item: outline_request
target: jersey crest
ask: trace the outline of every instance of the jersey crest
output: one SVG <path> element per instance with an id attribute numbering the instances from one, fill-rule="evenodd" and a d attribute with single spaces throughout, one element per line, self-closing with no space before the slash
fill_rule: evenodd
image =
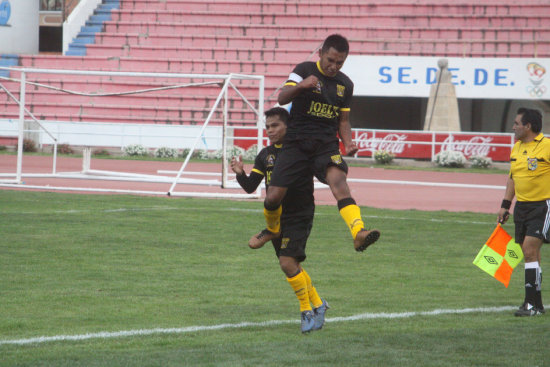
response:
<path id="1" fill-rule="evenodd" d="M 316 87 L 313 91 L 314 92 L 320 94 L 322 93 L 322 89 L 323 85 L 321 81 L 318 81 Z"/>
<path id="2" fill-rule="evenodd" d="M 345 86 L 343 85 L 337 84 L 337 96 L 340 97 L 344 97 L 345 91 Z"/>
<path id="3" fill-rule="evenodd" d="M 267 167 L 273 167 L 275 163 L 275 155 L 273 154 L 269 154 L 266 159 Z"/>
<path id="4" fill-rule="evenodd" d="M 342 163 L 342 158 L 340 154 L 336 155 L 331 156 L 331 159 L 333 163 L 338 165 Z"/>

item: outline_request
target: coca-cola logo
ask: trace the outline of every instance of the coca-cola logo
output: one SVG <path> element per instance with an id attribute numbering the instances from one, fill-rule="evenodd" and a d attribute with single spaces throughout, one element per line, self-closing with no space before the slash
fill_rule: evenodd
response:
<path id="1" fill-rule="evenodd" d="M 356 142 L 360 152 L 369 151 L 373 152 L 382 150 L 390 153 L 397 154 L 403 153 L 405 146 L 407 135 L 403 134 L 399 135 L 394 133 L 388 134 L 381 138 L 376 138 L 373 136 L 369 138 L 367 133 L 362 133 L 357 136 Z"/>
<path id="2" fill-rule="evenodd" d="M 491 148 L 490 142 L 494 139 L 491 137 L 475 136 L 467 140 L 455 140 L 454 136 L 450 135 L 443 141 L 441 147 L 441 151 L 459 151 L 463 153 L 466 157 L 473 156 L 487 156 Z"/>

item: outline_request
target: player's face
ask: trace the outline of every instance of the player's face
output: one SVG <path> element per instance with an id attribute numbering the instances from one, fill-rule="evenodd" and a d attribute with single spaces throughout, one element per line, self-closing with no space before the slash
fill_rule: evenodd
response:
<path id="1" fill-rule="evenodd" d="M 517 115 L 514 121 L 513 128 L 514 133 L 517 140 L 521 140 L 527 136 L 529 130 L 530 124 L 523 125 L 521 121 L 522 117 L 522 115 Z"/>
<path id="2" fill-rule="evenodd" d="M 281 144 L 284 137 L 286 133 L 286 125 L 276 116 L 270 116 L 266 118 L 266 132 L 271 144 Z"/>
<path id="3" fill-rule="evenodd" d="M 339 52 L 332 47 L 327 51 L 323 53 L 322 48 L 319 52 L 320 62 L 320 66 L 324 74 L 330 77 L 335 77 L 338 72 L 343 66 L 348 54 L 344 52 Z"/>

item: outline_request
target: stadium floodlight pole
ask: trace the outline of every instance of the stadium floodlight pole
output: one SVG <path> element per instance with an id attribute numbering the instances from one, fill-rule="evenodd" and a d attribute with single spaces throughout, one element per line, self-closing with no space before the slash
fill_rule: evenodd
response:
<path id="1" fill-rule="evenodd" d="M 170 197 L 179 179 L 190 159 L 197 144 L 201 139 L 203 134 L 213 115 L 222 98 L 226 92 L 229 85 L 229 81 L 232 76 L 226 76 L 224 84 L 212 108 L 195 140 L 185 160 L 177 174 L 167 194 Z"/>
<path id="2" fill-rule="evenodd" d="M 23 154 L 24 134 L 25 100 L 25 88 L 26 86 L 25 81 L 26 77 L 26 73 L 21 71 L 20 91 L 19 112 L 19 117 L 18 130 L 19 128 L 18 143 L 17 165 L 16 174 L 16 181 L 21 184 L 22 181 L 22 162 Z"/>

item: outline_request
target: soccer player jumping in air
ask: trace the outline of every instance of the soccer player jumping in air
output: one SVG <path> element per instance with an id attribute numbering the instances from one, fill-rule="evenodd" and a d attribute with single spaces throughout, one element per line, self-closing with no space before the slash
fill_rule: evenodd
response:
<path id="1" fill-rule="evenodd" d="M 271 181 L 264 203 L 264 212 L 267 228 L 251 238 L 249 244 L 254 247 L 260 246 L 279 235 L 280 227 L 281 204 L 289 188 L 305 176 L 311 177 L 314 175 L 329 185 L 336 200 L 340 214 L 350 229 L 356 251 L 362 251 L 379 239 L 380 233 L 377 229 L 367 230 L 361 217 L 360 209 L 351 195 L 347 180 L 348 167 L 340 154 L 338 136 L 342 140 L 346 153 L 351 156 L 357 152 L 358 148 L 352 140 L 349 117 L 354 84 L 345 74 L 340 71 L 349 53 L 349 43 L 343 36 L 335 34 L 326 38 L 319 54 L 319 60 L 315 62 L 303 62 L 296 66 L 278 95 L 278 103 L 283 106 L 292 102 L 287 131 L 282 149 L 272 173 Z"/>
<path id="2" fill-rule="evenodd" d="M 301 317 L 301 329 L 303 333 L 321 329 L 324 324 L 326 311 L 329 307 L 326 301 L 320 298 L 309 276 L 300 264 L 306 259 L 305 247 L 313 224 L 314 208 L 313 177 L 304 175 L 289 188 L 287 194 L 283 200 L 283 208 L 281 218 L 281 230 L 279 235 L 271 238 L 281 269 L 285 273 L 288 282 L 293 289 L 300 305 Z M 237 181 L 245 191 L 249 193 L 254 192 L 263 179 L 269 189 L 271 173 L 275 163 L 281 150 L 281 144 L 286 131 L 289 114 L 284 108 L 276 107 L 265 112 L 266 118 L 266 129 L 271 145 L 261 150 L 255 160 L 254 166 L 249 176 L 244 172 L 243 165 L 240 159 L 232 158 L 231 167 L 236 174 Z M 250 247 L 255 249 L 263 246 L 264 243 L 249 244 Z"/>

